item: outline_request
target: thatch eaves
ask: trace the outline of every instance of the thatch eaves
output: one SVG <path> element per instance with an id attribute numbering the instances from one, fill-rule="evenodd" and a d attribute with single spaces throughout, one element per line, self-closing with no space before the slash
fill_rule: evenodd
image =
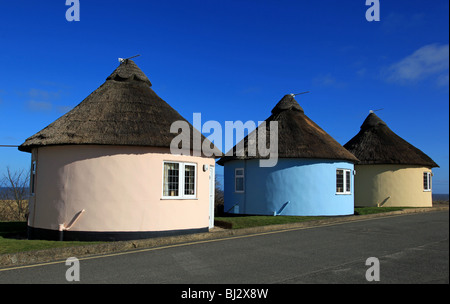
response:
<path id="1" fill-rule="evenodd" d="M 201 142 L 208 141 L 213 148 L 212 143 L 202 135 L 185 119 L 150 88 L 151 83 L 147 77 L 132 60 L 126 60 L 111 74 L 101 86 L 70 111 L 42 130 L 29 138 L 18 148 L 22 151 L 31 152 L 32 148 L 55 145 L 106 145 L 158 147 L 169 148 L 172 141 L 178 134 L 170 132 L 171 124 L 176 121 L 184 121 L 188 123 L 190 130 L 190 150 L 198 150 L 193 144 L 193 132 L 201 136 Z M 214 146 L 215 155 L 219 156 L 223 154 Z"/>
<path id="2" fill-rule="evenodd" d="M 278 122 L 278 158 L 298 158 L 313 159 L 336 160 L 341 160 L 353 162 L 359 161 L 354 155 L 350 153 L 341 145 L 307 116 L 304 113 L 302 108 L 292 95 L 286 95 L 277 104 L 272 111 L 272 115 L 266 119 L 266 142 L 269 146 L 270 138 L 270 122 L 274 121 Z M 261 125 L 241 141 L 244 147 L 243 156 L 239 156 L 235 149 L 241 144 L 238 144 L 222 158 L 218 162 L 219 165 L 224 165 L 227 161 L 242 159 L 264 159 L 269 157 L 264 157 L 259 154 L 259 150 L 257 147 L 255 156 L 249 155 L 249 137 L 254 136 L 258 139 L 258 133 L 261 129 Z"/>
<path id="3" fill-rule="evenodd" d="M 359 164 L 392 164 L 415 165 L 419 165 L 432 168 L 439 167 L 431 158 L 393 132 L 384 121 L 379 118 L 374 112 L 370 113 L 361 126 L 359 133 L 343 146 L 360 160 Z"/>

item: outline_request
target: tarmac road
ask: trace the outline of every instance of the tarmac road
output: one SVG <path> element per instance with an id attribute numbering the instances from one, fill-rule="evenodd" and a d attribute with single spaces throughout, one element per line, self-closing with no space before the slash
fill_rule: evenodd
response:
<path id="1" fill-rule="evenodd" d="M 300 228 L 282 232 L 277 231 L 183 244 L 89 257 L 79 258 L 79 283 L 176 283 L 228 284 L 317 283 L 449 283 L 449 211 L 418 213 L 376 218 L 359 221 L 330 224 L 318 227 Z M 66 265 L 64 260 L 59 262 L 0 269 L 0 283 L 69 283 L 66 279 L 66 274 L 73 275 L 74 264 Z M 367 282 L 366 272 L 374 276 L 370 269 L 379 271 L 379 281 Z M 379 260 L 379 268 L 375 269 L 373 263 L 366 265 L 366 260 L 373 256 Z"/>

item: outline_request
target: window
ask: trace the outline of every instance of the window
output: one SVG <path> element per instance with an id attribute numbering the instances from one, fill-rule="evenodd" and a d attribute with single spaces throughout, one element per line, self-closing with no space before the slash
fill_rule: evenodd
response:
<path id="1" fill-rule="evenodd" d="M 31 172 L 31 195 L 34 195 L 35 193 L 35 188 L 36 172 L 36 161 L 32 161 Z"/>
<path id="2" fill-rule="evenodd" d="M 193 165 L 185 165 L 185 180 L 184 195 L 195 195 L 195 166 Z"/>
<path id="3" fill-rule="evenodd" d="M 423 175 L 423 181 L 424 191 L 431 191 L 431 176 L 432 176 L 431 172 L 424 172 Z"/>
<path id="4" fill-rule="evenodd" d="M 336 172 L 336 193 L 339 194 L 351 194 L 351 170 L 345 169 L 337 169 Z"/>
<path id="5" fill-rule="evenodd" d="M 235 171 L 235 192 L 239 193 L 243 193 L 244 191 L 244 169 L 242 168 L 236 168 Z"/>
<path id="6" fill-rule="evenodd" d="M 197 165 L 195 164 L 188 163 L 168 162 L 164 162 L 163 183 L 163 198 L 182 199 L 196 198 L 196 171 Z"/>

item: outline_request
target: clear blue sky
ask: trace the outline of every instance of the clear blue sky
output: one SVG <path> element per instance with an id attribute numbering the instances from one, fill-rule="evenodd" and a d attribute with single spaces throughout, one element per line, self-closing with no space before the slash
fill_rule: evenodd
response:
<path id="1" fill-rule="evenodd" d="M 226 121 L 261 121 L 268 117 L 272 108 L 285 94 L 308 91 L 312 93 L 297 98 L 308 116 L 343 145 L 354 136 L 371 109 L 385 109 L 377 113 L 397 134 L 429 155 L 441 167 L 434 170 L 434 193 L 449 193 L 449 0 L 381 0 L 381 22 L 368 22 L 365 18 L 366 9 L 365 0 L 291 0 L 202 0 L 179 1 L 117 0 L 80 0 L 80 22 L 69 22 L 65 20 L 66 9 L 65 1 L 0 0 L 0 145 L 18 145 L 75 106 L 104 82 L 106 77 L 118 66 L 117 58 L 141 54 L 135 61 L 152 82 L 154 91 L 190 121 L 194 112 L 201 112 L 203 122 L 214 119 L 224 125 Z M 0 175 L 8 165 L 13 169 L 29 169 L 30 155 L 13 148 L 0 148 Z"/>

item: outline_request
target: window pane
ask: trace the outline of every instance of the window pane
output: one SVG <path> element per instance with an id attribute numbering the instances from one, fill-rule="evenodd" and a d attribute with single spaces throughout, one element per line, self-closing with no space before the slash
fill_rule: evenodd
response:
<path id="1" fill-rule="evenodd" d="M 31 177 L 31 194 L 35 194 L 35 186 L 36 170 L 36 161 L 34 161 L 32 162 Z"/>
<path id="2" fill-rule="evenodd" d="M 242 168 L 237 168 L 239 169 L 235 169 L 235 191 L 238 192 L 243 192 L 244 190 L 244 169 Z"/>
<path id="3" fill-rule="evenodd" d="M 344 177 L 343 170 L 336 170 L 336 191 L 337 193 L 341 193 L 344 192 Z"/>
<path id="4" fill-rule="evenodd" d="M 185 187 L 184 194 L 187 195 L 195 195 L 195 166 L 190 165 L 186 165 L 185 168 Z"/>
<path id="5" fill-rule="evenodd" d="M 164 182 L 163 195 L 166 196 L 178 196 L 179 194 L 179 164 L 177 163 L 165 163 L 164 166 Z"/>
<path id="6" fill-rule="evenodd" d="M 350 193 L 351 191 L 351 182 L 350 184 L 351 172 L 348 170 L 345 171 L 346 175 L 346 187 L 345 192 L 346 192 Z"/>
<path id="7" fill-rule="evenodd" d="M 431 190 L 431 173 L 428 172 L 424 172 L 423 176 L 423 180 L 424 190 Z"/>
<path id="8" fill-rule="evenodd" d="M 236 184 L 235 187 L 235 191 L 239 191 L 240 192 L 244 191 L 244 178 L 240 177 L 237 177 L 235 180 Z"/>

